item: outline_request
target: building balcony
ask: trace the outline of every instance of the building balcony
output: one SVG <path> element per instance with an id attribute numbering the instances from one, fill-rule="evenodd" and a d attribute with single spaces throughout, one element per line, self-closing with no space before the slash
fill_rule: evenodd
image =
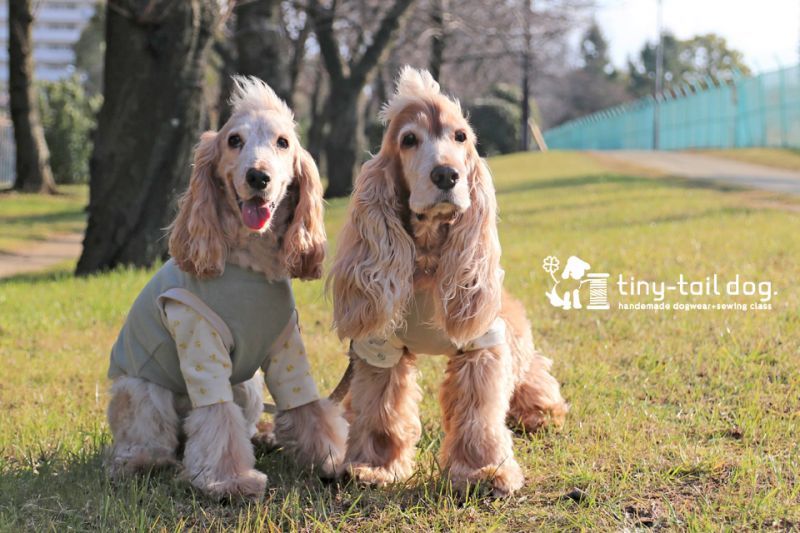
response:
<path id="1" fill-rule="evenodd" d="M 73 51 L 70 47 L 65 48 L 53 49 L 35 47 L 33 56 L 35 64 L 46 63 L 55 63 L 72 64 L 75 60 L 75 55 Z M 8 62 L 8 52 L 7 48 L 0 48 L 0 63 L 7 64 Z"/>

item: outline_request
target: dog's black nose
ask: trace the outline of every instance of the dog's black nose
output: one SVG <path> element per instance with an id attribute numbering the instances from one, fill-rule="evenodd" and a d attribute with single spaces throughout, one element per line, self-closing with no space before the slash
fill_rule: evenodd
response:
<path id="1" fill-rule="evenodd" d="M 440 190 L 449 190 L 454 187 L 459 178 L 458 172 L 452 167 L 444 165 L 439 165 L 433 169 L 430 175 L 432 181 Z"/>
<path id="2" fill-rule="evenodd" d="M 246 173 L 246 180 L 249 185 L 253 188 L 259 190 L 264 190 L 269 182 L 270 178 L 268 174 L 255 168 L 250 168 Z"/>

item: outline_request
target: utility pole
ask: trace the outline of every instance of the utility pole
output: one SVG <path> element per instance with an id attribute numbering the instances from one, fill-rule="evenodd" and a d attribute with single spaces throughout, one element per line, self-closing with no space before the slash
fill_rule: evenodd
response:
<path id="1" fill-rule="evenodd" d="M 656 55 L 656 65 L 655 80 L 654 103 L 653 130 L 653 149 L 657 151 L 660 147 L 660 98 L 663 91 L 663 74 L 664 52 L 663 47 L 664 43 L 663 36 L 663 0 L 657 0 L 657 21 L 658 41 Z"/>
<path id="2" fill-rule="evenodd" d="M 531 13 L 533 9 L 534 0 L 524 2 L 525 8 L 525 12 L 523 17 L 524 25 L 524 29 L 523 33 L 525 41 L 521 55 L 521 69 L 522 73 L 521 86 L 521 109 L 520 140 L 520 147 L 521 151 L 527 151 L 529 148 L 529 130 L 530 108 L 529 104 L 530 86 L 531 37 L 530 29 L 531 23 Z"/>

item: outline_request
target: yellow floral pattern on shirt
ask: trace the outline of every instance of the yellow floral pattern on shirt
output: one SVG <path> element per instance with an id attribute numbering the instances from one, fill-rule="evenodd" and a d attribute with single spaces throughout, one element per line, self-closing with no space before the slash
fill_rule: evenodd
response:
<path id="1" fill-rule="evenodd" d="M 200 407 L 234 400 L 231 383 L 232 365 L 231 357 L 220 336 L 211 323 L 186 304 L 168 299 L 164 307 L 168 328 L 176 343 L 181 372 L 193 407 Z M 278 408 L 284 410 L 299 407 L 320 398 L 311 374 L 297 319 L 293 318 L 285 332 L 264 359 L 263 369 L 267 386 Z"/>
<path id="2" fill-rule="evenodd" d="M 187 305 L 170 299 L 165 305 L 164 309 L 167 319 L 167 325 L 177 345 L 180 367 L 193 407 L 200 407 L 234 400 L 230 381 L 232 366 L 229 354 L 218 334 L 210 323 Z"/>
<path id="3" fill-rule="evenodd" d="M 262 367 L 265 373 L 267 386 L 279 410 L 289 409 L 303 405 L 319 399 L 319 394 L 315 383 L 310 373 L 310 367 L 302 340 L 301 333 L 297 321 L 293 321 L 292 329 L 288 337 L 277 344 L 278 348 L 270 354 Z"/>

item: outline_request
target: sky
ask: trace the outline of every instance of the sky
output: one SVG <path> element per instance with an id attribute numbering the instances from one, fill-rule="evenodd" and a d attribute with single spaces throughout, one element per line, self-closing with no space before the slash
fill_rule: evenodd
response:
<path id="1" fill-rule="evenodd" d="M 697 34 L 713 32 L 724 36 L 732 47 L 743 52 L 747 64 L 756 72 L 774 70 L 780 65 L 786 66 L 798 63 L 798 48 L 800 44 L 800 0 L 663 0 L 664 29 L 671 31 L 679 38 L 687 38 Z M 612 62 L 618 66 L 624 66 L 628 56 L 635 57 L 646 40 L 655 41 L 657 34 L 657 0 L 597 0 L 598 9 L 596 17 L 609 42 Z"/>

